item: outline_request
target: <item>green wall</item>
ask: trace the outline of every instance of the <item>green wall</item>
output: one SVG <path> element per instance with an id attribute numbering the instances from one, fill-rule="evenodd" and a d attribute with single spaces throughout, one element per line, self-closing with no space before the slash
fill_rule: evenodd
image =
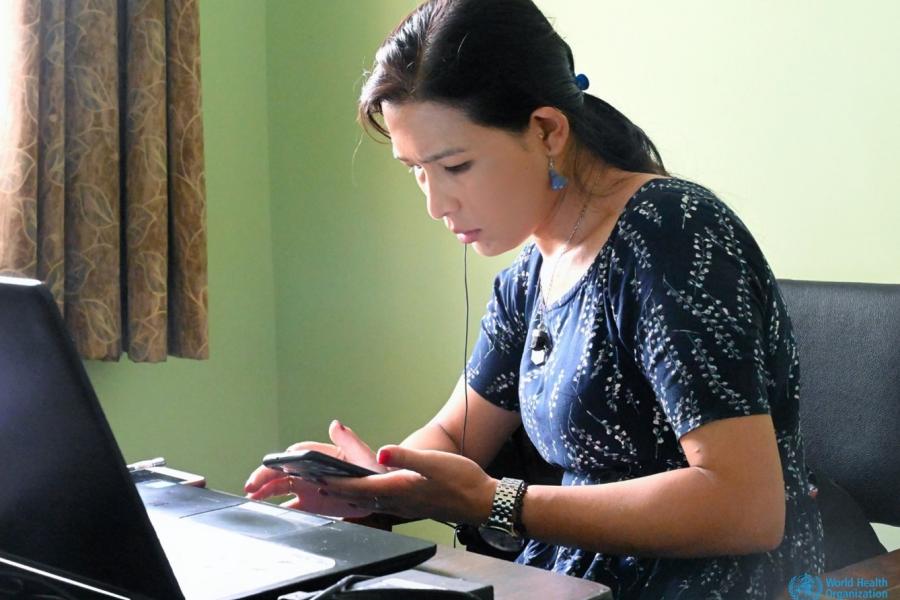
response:
<path id="1" fill-rule="evenodd" d="M 210 256 L 211 361 L 200 363 L 172 359 L 166 365 L 89 364 L 90 373 L 128 459 L 165 453 L 173 464 L 207 473 L 215 487 L 236 490 L 262 453 L 301 439 L 325 437 L 329 420 L 340 417 L 375 446 L 398 440 L 432 415 L 449 393 L 463 362 L 462 248 L 439 224 L 430 220 L 412 178 L 384 146 L 362 136 L 353 119 L 362 74 L 381 39 L 415 3 L 411 0 L 352 1 L 348 0 L 202 0 L 201 5 Z M 606 98 L 648 130 L 673 172 L 712 187 L 741 214 L 758 238 L 778 276 L 825 280 L 900 281 L 898 244 L 890 231 L 900 219 L 896 196 L 900 175 L 889 149 L 900 134 L 900 87 L 894 57 L 900 55 L 900 38 L 891 34 L 900 6 L 886 0 L 808 5 L 761 2 L 626 3 L 538 0 L 574 49 L 577 69 L 591 76 L 591 91 Z M 494 274 L 510 260 L 510 255 L 488 260 L 470 254 L 470 326 L 473 337 Z M 414 525 L 406 531 L 449 543 L 450 533 L 441 526 Z M 900 547 L 898 530 L 878 528 L 887 546 Z"/>
<path id="2" fill-rule="evenodd" d="M 201 2 L 201 43 L 208 210 L 208 244 L 211 358 L 207 361 L 170 360 L 163 364 L 106 363 L 88 362 L 87 367 L 110 423 L 128 461 L 164 454 L 173 466 L 206 474 L 212 486 L 236 492 L 264 453 L 278 446 L 277 379 L 267 125 L 265 11 L 261 4 L 236 0 Z"/>
<path id="3" fill-rule="evenodd" d="M 896 200 L 900 177 L 894 145 L 900 136 L 900 70 L 896 69 L 900 45 L 894 26 L 900 19 L 900 4 L 887 0 L 866 0 L 862 2 L 782 2 L 767 0 L 620 3 L 538 0 L 574 49 L 577 69 L 592 76 L 592 91 L 608 99 L 641 125 L 656 142 L 671 171 L 711 187 L 739 213 L 757 237 L 778 277 L 839 281 L 900 282 L 900 247 L 896 235 L 900 206 Z"/>
<path id="4" fill-rule="evenodd" d="M 363 137 L 354 120 L 362 71 L 371 65 L 373 52 L 382 38 L 415 3 L 410 1 L 350 2 L 299 2 L 268 1 L 270 167 L 277 308 L 280 421 L 281 445 L 304 439 L 326 439 L 328 422 L 339 417 L 374 446 L 397 441 L 431 416 L 445 400 L 463 363 L 462 332 L 465 317 L 462 290 L 462 248 L 425 214 L 422 198 L 405 168 L 390 158 L 389 148 Z M 484 303 L 488 280 L 482 278 L 473 292 L 473 328 Z M 450 544 L 450 530 L 417 525 L 412 531 Z"/>

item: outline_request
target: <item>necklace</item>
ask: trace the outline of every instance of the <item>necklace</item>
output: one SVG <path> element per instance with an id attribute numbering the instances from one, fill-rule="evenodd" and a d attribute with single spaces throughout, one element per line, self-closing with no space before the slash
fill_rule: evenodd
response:
<path id="1" fill-rule="evenodd" d="M 551 339 L 546 324 L 546 312 L 547 304 L 541 282 L 538 276 L 538 297 L 539 303 L 537 315 L 537 322 L 535 326 L 530 347 L 531 351 L 531 360 L 534 364 L 539 366 L 543 364 L 552 348 Z M 559 255 L 555 261 L 552 269 L 548 286 L 547 295 L 552 295 L 553 285 L 557 268 L 565 254 L 571 249 L 570 244 L 580 228 L 585 216 L 589 200 L 585 200 L 578 218 Z"/>

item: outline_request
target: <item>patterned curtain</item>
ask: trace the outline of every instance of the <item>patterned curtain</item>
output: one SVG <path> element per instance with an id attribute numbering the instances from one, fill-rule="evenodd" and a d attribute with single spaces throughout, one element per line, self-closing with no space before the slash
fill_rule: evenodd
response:
<path id="1" fill-rule="evenodd" d="M 82 357 L 115 361 L 124 350 L 132 361 L 160 362 L 171 356 L 208 358 L 205 186 L 201 112 L 198 8 L 195 0 L 4 0 L 7 58 L 7 88 L 0 105 L 0 272 L 45 280 L 57 300 Z"/>

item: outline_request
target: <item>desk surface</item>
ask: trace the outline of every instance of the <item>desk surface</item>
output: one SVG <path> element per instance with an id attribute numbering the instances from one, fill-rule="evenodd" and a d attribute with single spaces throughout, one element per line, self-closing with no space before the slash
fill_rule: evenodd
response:
<path id="1" fill-rule="evenodd" d="M 610 588 L 594 582 L 550 572 L 534 567 L 519 565 L 506 561 L 438 544 L 437 554 L 419 566 L 419 570 L 450 577 L 456 577 L 493 584 L 495 600 L 516 600 L 534 598 L 544 599 L 589 600 L 613 600 Z"/>

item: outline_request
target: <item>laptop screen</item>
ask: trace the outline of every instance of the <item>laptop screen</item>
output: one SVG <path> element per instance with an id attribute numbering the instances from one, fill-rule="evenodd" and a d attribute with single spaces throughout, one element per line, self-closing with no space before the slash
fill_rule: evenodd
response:
<path id="1" fill-rule="evenodd" d="M 52 298 L 45 287 L 34 281 L 0 277 L 0 478 L 0 553 L 36 567 L 136 598 L 175 599 L 183 598 L 130 478 L 123 459 Z"/>

